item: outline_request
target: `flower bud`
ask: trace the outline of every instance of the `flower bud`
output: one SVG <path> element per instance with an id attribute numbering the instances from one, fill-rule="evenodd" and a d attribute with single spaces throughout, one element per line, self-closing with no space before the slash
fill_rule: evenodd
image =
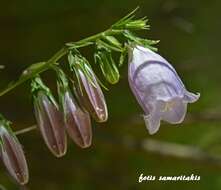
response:
<path id="1" fill-rule="evenodd" d="M 21 185 L 28 183 L 29 177 L 28 167 L 22 147 L 17 138 L 14 134 L 12 130 L 10 129 L 9 122 L 4 120 L 2 116 L 1 115 L 0 128 L 0 157 L 9 173 L 13 178 L 15 181 Z"/>
<path id="2" fill-rule="evenodd" d="M 74 61 L 75 64 L 71 65 L 72 69 L 75 71 L 76 77 L 78 81 L 78 85 L 75 85 L 74 88 L 79 99 L 79 103 L 89 111 L 89 112 L 97 122 L 104 122 L 108 119 L 108 115 L 107 108 L 104 96 L 102 91 L 98 83 L 95 75 L 93 71 L 89 65 L 87 64 L 85 59 L 75 56 Z"/>
<path id="3" fill-rule="evenodd" d="M 79 146 L 83 148 L 89 147 L 91 145 L 92 139 L 92 132 L 90 116 L 88 112 L 81 109 L 75 100 L 71 93 L 68 85 L 68 81 L 64 73 L 61 69 L 57 68 L 54 70 L 56 70 L 58 77 L 57 85 L 58 87 L 58 91 L 60 102 L 64 115 L 64 119 L 66 128 L 69 135 L 75 143 Z"/>
<path id="4" fill-rule="evenodd" d="M 113 59 L 110 51 L 106 50 L 98 50 L 95 54 L 95 62 L 99 64 L 103 74 L 108 82 L 112 84 L 116 84 L 119 80 L 120 77 L 118 69 Z"/>
<path id="5" fill-rule="evenodd" d="M 187 107 L 187 103 L 192 103 L 198 100 L 200 96 L 199 94 L 194 94 L 187 91 L 185 87 L 174 68 L 169 64 L 166 60 L 156 53 L 148 49 L 141 46 L 137 46 L 129 50 L 129 65 L 128 76 L 129 82 L 131 89 L 143 110 L 144 110 L 145 114 L 144 118 L 148 129 L 150 134 L 155 134 L 159 129 L 161 120 L 164 120 L 172 124 L 177 124 L 182 122 L 186 114 Z"/>
<path id="6" fill-rule="evenodd" d="M 36 78 L 32 83 L 32 87 L 34 108 L 37 124 L 39 128 L 45 142 L 50 151 L 57 157 L 60 157 L 66 154 L 67 144 L 65 131 L 63 118 L 61 113 L 55 100 L 50 91 L 43 83 L 40 78 Z"/>
<path id="7" fill-rule="evenodd" d="M 64 103 L 65 115 L 65 119 L 67 130 L 69 135 L 74 141 L 77 145 L 83 148 L 89 147 L 91 145 L 92 139 L 92 131 L 90 117 L 89 113 L 87 111 L 83 111 L 77 104 L 70 92 L 67 91 L 64 96 Z"/>

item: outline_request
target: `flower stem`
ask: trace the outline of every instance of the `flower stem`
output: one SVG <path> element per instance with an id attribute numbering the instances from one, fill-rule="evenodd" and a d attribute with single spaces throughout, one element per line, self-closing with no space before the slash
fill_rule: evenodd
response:
<path id="1" fill-rule="evenodd" d="M 31 131 L 37 129 L 37 126 L 36 125 L 32 125 L 32 126 L 19 130 L 15 132 L 15 135 L 18 135 L 26 133 Z"/>
<path id="2" fill-rule="evenodd" d="M 59 58 L 60 59 L 68 53 L 70 49 L 83 47 L 86 46 L 93 44 L 96 40 L 102 38 L 103 36 L 114 35 L 119 34 L 123 32 L 123 30 L 114 30 L 111 28 L 105 31 L 88 37 L 79 41 L 75 42 L 67 43 L 66 46 L 65 46 L 58 51 L 46 62 L 40 62 L 41 64 L 31 70 L 31 73 L 26 76 L 24 76 L 22 75 L 17 81 L 12 83 L 0 92 L 0 96 L 2 96 L 13 90 L 13 89 L 27 81 L 37 75 L 51 68 L 51 64 L 52 65 L 58 62 Z M 36 63 L 32 65 L 39 64 L 40 63 Z M 27 71 L 28 69 L 28 68 L 24 70 Z"/>

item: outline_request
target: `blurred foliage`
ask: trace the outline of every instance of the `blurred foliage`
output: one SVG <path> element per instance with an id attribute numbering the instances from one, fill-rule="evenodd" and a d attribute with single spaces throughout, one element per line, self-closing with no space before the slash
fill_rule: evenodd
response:
<path id="1" fill-rule="evenodd" d="M 4 87 L 9 81 L 16 79 L 22 70 L 31 63 L 47 60 L 66 42 L 78 40 L 104 30 L 111 24 L 139 5 L 140 9 L 138 16 L 147 16 L 150 20 L 151 30 L 143 35 L 151 39 L 160 39 L 158 46 L 159 52 L 171 62 L 177 70 L 189 90 L 202 93 L 200 101 L 189 106 L 189 112 L 186 122 L 177 127 L 163 123 L 160 132 L 151 138 L 172 142 L 197 146 L 215 154 L 221 155 L 221 89 L 220 84 L 221 78 L 220 71 L 221 67 L 218 60 L 220 59 L 219 36 L 221 32 L 220 17 L 220 11 L 221 1 L 211 0 L 188 0 L 184 1 L 178 0 L 120 0 L 104 1 L 98 0 L 64 1 L 58 0 L 38 1 L 2 1 L 0 11 L 0 64 L 5 66 L 5 70 L 0 70 L 1 76 L 0 87 Z M 102 125 L 94 123 L 94 139 L 92 148 L 84 150 L 79 149 L 71 141 L 66 157 L 59 159 L 54 158 L 47 149 L 37 131 L 26 134 L 18 137 L 24 146 L 29 164 L 31 178 L 29 186 L 33 190 L 41 188 L 41 190 L 102 189 L 110 190 L 115 189 L 181 189 L 221 189 L 221 169 L 210 165 L 158 156 L 136 149 L 131 149 L 120 143 L 121 139 L 129 135 L 139 141 L 150 137 L 147 132 L 140 116 L 142 112 L 131 93 L 127 83 L 127 68 L 126 63 L 121 70 L 121 79 L 120 83 L 110 88 L 110 92 L 105 92 L 109 109 L 110 119 L 107 123 Z M 30 93 L 30 87 L 28 83 L 5 96 L 0 98 L 0 111 L 15 124 L 15 130 L 34 123 Z M 138 184 L 137 180 L 141 172 L 147 175 L 189 175 L 193 173 L 202 177 L 200 182 L 149 182 Z M 0 183 L 10 190 L 17 190 L 16 185 L 12 183 L 1 166 L 0 171 Z M 43 75 L 51 88 L 55 89 L 55 76 L 53 72 L 47 72 Z M 89 60 L 93 60 L 90 49 L 86 48 L 82 50 Z M 98 73 L 101 70 L 94 68 Z"/>

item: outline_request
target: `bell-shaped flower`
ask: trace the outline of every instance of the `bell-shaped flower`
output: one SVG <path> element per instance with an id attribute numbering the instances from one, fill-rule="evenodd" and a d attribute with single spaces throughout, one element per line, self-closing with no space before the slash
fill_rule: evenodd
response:
<path id="1" fill-rule="evenodd" d="M 65 127 L 62 115 L 56 102 L 50 91 L 43 83 L 39 77 L 36 77 L 32 82 L 32 89 L 34 108 L 37 124 L 39 128 L 45 142 L 50 151 L 57 157 L 61 157 L 61 156 L 65 155 L 67 147 L 67 143 L 65 131 Z"/>
<path id="2" fill-rule="evenodd" d="M 10 127 L 10 123 L 7 121 L 1 116 L 0 127 L 0 157 L 10 175 L 11 176 L 12 176 L 15 181 L 21 185 L 28 183 L 29 177 L 28 167 L 22 147 L 17 138 L 13 132 Z"/>
<path id="3" fill-rule="evenodd" d="M 144 118 L 147 128 L 150 134 L 156 133 L 159 129 L 161 120 L 167 121 L 172 124 L 177 124 L 182 122 L 186 114 L 187 107 L 187 103 L 192 103 L 198 100 L 200 95 L 191 93 L 187 91 L 185 87 L 174 68 L 162 57 L 156 53 L 148 49 L 141 46 L 136 46 L 136 47 L 129 49 L 129 60 L 128 77 L 130 86 L 136 98 L 140 105 L 143 109 L 145 113 Z"/>
<path id="4" fill-rule="evenodd" d="M 82 57 L 77 56 L 77 55 L 71 58 L 70 59 L 70 54 L 69 57 L 69 61 L 71 68 L 71 69 L 75 71 L 76 77 L 78 82 L 77 85 L 74 85 L 74 89 L 77 95 L 78 100 L 79 98 L 79 103 L 89 111 L 89 112 L 97 122 L 105 122 L 108 118 L 108 113 L 105 98 L 103 93 L 99 85 L 96 77 L 92 69 L 88 64 L 86 60 Z"/>
<path id="5" fill-rule="evenodd" d="M 68 85 L 68 81 L 63 71 L 55 66 L 55 69 L 57 73 L 58 78 L 57 82 L 59 98 L 60 102 L 61 108 L 63 111 L 65 124 L 67 131 L 69 135 L 77 145 L 83 148 L 89 147 L 91 145 L 92 139 L 92 132 L 90 116 L 88 112 L 84 110 L 81 109 L 72 95 Z"/>

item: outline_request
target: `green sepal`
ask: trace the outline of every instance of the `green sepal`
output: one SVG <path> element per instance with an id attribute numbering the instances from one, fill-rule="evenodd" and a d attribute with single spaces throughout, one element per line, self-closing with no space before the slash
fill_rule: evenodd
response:
<path id="1" fill-rule="evenodd" d="M 136 11 L 140 8 L 138 7 L 135 9 L 127 15 L 118 21 L 114 24 L 112 26 L 113 29 L 120 29 L 131 30 L 129 29 L 134 30 L 136 30 L 149 29 L 149 25 L 147 25 L 148 19 L 145 18 L 147 17 L 144 17 L 139 19 L 135 19 L 134 20 L 135 16 Z"/>
<path id="2" fill-rule="evenodd" d="M 128 53 L 127 48 L 128 47 L 124 46 L 123 50 L 120 55 L 119 61 L 119 65 L 117 66 L 121 67 L 123 64 L 127 55 L 127 51 Z"/>
<path id="3" fill-rule="evenodd" d="M 118 52 L 122 52 L 122 48 L 120 45 L 120 47 L 109 43 L 109 44 L 101 40 L 97 40 L 96 43 L 96 48 L 99 49 L 106 49 L 107 51 L 111 51 L 112 50 Z"/>
<path id="4" fill-rule="evenodd" d="M 38 96 L 37 95 L 39 91 L 43 91 L 45 94 L 54 105 L 58 108 L 59 108 L 57 103 L 49 88 L 44 84 L 39 75 L 37 76 L 33 79 L 32 78 L 31 87 L 31 92 L 35 103 L 38 99 Z"/>
<path id="5" fill-rule="evenodd" d="M 114 46 L 119 49 L 122 49 L 122 44 L 117 40 L 118 39 L 113 36 L 104 36 L 103 38 L 105 41 L 113 46 Z"/>
<path id="6" fill-rule="evenodd" d="M 15 134 L 11 128 L 10 125 L 11 127 L 12 122 L 6 119 L 5 118 L 1 113 L 0 115 L 0 134 L 1 132 L 1 128 L 5 128 L 3 129 L 7 130 L 8 133 L 19 143 L 19 142 Z M 1 138 L 1 134 L 0 136 L 0 144 L 2 147 L 3 148 L 2 144 L 3 142 Z"/>
<path id="7" fill-rule="evenodd" d="M 145 47 L 150 49 L 154 51 L 157 51 L 157 48 L 151 46 L 159 43 L 159 40 L 150 40 L 141 38 L 137 36 L 131 32 L 127 30 L 126 29 L 123 33 L 123 35 L 127 38 L 129 42 L 133 42 L 134 43 Z"/>
<path id="8" fill-rule="evenodd" d="M 66 93 L 70 93 L 69 83 L 67 78 L 64 72 L 63 71 L 63 70 L 56 66 L 53 66 L 53 68 L 56 72 L 57 76 L 57 89 L 58 93 L 59 101 L 60 110 L 62 111 L 64 115 L 64 119 L 66 119 L 66 116 L 67 112 L 66 114 L 65 103 L 65 95 Z"/>

